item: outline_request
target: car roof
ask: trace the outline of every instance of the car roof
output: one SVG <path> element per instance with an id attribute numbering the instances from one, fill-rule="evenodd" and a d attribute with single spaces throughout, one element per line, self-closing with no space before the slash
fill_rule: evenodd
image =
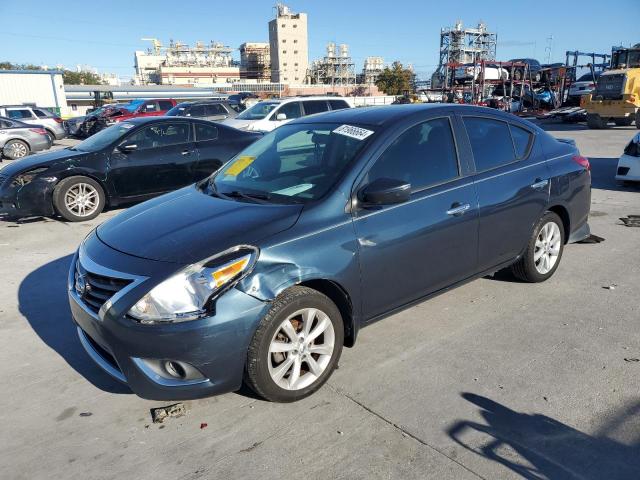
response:
<path id="1" fill-rule="evenodd" d="M 480 107 L 471 105 L 434 103 L 432 104 L 411 104 L 364 107 L 336 110 L 328 112 L 302 117 L 289 123 L 350 123 L 362 125 L 367 125 L 386 128 L 407 117 L 431 112 L 435 113 L 454 110 L 458 113 L 463 114 L 490 115 L 510 121 L 519 121 L 518 117 L 511 114 L 487 107 Z"/>

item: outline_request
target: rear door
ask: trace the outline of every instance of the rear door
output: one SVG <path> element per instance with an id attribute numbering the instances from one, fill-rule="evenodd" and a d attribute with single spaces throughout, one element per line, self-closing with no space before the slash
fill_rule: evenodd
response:
<path id="1" fill-rule="evenodd" d="M 460 162 L 450 116 L 442 116 L 409 126 L 396 136 L 376 160 L 359 183 L 358 190 L 377 179 L 384 178 L 404 181 L 411 184 L 411 199 L 406 203 L 370 208 L 360 208 L 354 212 L 354 227 L 359 245 L 363 307 L 365 318 L 372 318 L 450 285 L 473 274 L 477 266 L 477 239 L 478 217 L 474 187 L 467 167 Z"/>
<path id="2" fill-rule="evenodd" d="M 112 184 L 120 197 L 132 197 L 153 195 L 172 190 L 185 186 L 192 182 L 197 159 L 190 123 L 186 121 L 174 121 L 150 124 L 141 128 L 123 139 L 120 145 L 136 145 L 135 149 L 126 153 L 117 148 L 112 151 L 109 174 Z"/>
<path id="3" fill-rule="evenodd" d="M 465 128 L 473 156 L 476 172 L 474 177 L 478 198 L 480 220 L 478 254 L 479 272 L 512 260 L 523 251 L 536 223 L 547 207 L 549 196 L 549 173 L 546 162 L 540 148 L 535 141 L 535 132 L 524 127 L 494 117 L 464 116 L 460 119 Z"/>
<path id="4" fill-rule="evenodd" d="M 194 176 L 193 181 L 199 181 L 219 169 L 222 164 L 230 157 L 228 142 L 228 130 L 218 128 L 218 126 L 211 123 L 199 122 L 194 122 L 195 140 L 195 145 L 198 157 L 198 161 L 194 170 Z"/>
<path id="5" fill-rule="evenodd" d="M 204 106 L 205 112 L 205 118 L 212 121 L 228 119 L 229 113 L 222 104 L 207 104 Z"/>

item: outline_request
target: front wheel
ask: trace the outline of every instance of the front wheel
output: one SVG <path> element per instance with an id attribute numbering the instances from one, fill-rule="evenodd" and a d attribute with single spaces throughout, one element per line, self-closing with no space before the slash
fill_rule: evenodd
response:
<path id="1" fill-rule="evenodd" d="M 105 195 L 103 190 L 99 183 L 90 178 L 81 176 L 75 176 L 64 179 L 57 184 L 53 193 L 53 204 L 58 214 L 62 216 L 65 220 L 74 222 L 90 220 L 98 216 L 104 208 L 105 204 Z"/>
<path id="2" fill-rule="evenodd" d="M 342 317 L 338 308 L 329 298 L 317 291 L 306 287 L 296 286 L 287 290 L 277 297 L 269 311 L 258 326 L 248 350 L 244 381 L 260 396 L 270 401 L 283 402 L 291 402 L 307 397 L 316 391 L 326 382 L 338 363 L 344 342 L 344 330 Z"/>
<path id="3" fill-rule="evenodd" d="M 565 234 L 562 221 L 558 215 L 552 212 L 546 212 L 536 225 L 523 255 L 511 268 L 514 275 L 520 280 L 533 283 L 545 281 L 553 275 L 559 264 L 563 251 Z"/>

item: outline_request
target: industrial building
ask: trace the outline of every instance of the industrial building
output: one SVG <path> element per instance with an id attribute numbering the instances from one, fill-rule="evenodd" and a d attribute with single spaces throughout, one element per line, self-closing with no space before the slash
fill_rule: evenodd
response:
<path id="1" fill-rule="evenodd" d="M 208 45 L 198 41 L 193 47 L 184 43 L 171 40 L 168 47 L 164 47 L 160 41 L 152 38 L 147 40 L 152 41 L 153 47 L 146 51 L 135 51 L 135 83 L 141 85 L 153 84 L 164 85 L 198 85 L 203 86 L 220 83 L 231 83 L 240 81 L 240 67 L 232 58 L 233 49 L 220 43 L 211 41 Z"/>
<path id="2" fill-rule="evenodd" d="M 276 7 L 276 18 L 269 22 L 269 38 L 271 61 L 271 81 L 275 83 L 301 84 L 305 82 L 309 62 L 308 57 L 307 15 L 303 13 L 293 13 L 290 8 L 280 2 Z"/>
<path id="3" fill-rule="evenodd" d="M 437 87 L 448 82 L 449 69 L 446 67 L 450 64 L 459 64 L 477 62 L 484 60 L 496 60 L 497 34 L 489 32 L 486 25 L 480 21 L 476 28 L 464 28 L 462 21 L 457 21 L 454 27 L 441 28 L 440 37 L 439 62 L 437 69 L 432 77 L 432 87 Z"/>
<path id="4" fill-rule="evenodd" d="M 361 74 L 358 75 L 357 79 L 357 83 L 363 85 L 369 86 L 374 85 L 380 75 L 384 69 L 384 58 L 377 56 L 371 56 L 365 58 L 363 69 Z"/>
<path id="5" fill-rule="evenodd" d="M 270 47 L 268 43 L 247 42 L 240 45 L 240 75 L 241 79 L 254 80 L 260 83 L 270 81 L 271 73 Z"/>
<path id="6" fill-rule="evenodd" d="M 344 44 L 337 45 L 332 42 L 326 45 L 326 55 L 320 60 L 316 60 L 312 62 L 309 72 L 308 83 L 342 86 L 354 86 L 356 82 L 355 65 L 350 57 L 348 45 Z"/>
<path id="7" fill-rule="evenodd" d="M 0 105 L 28 105 L 37 106 L 49 109 L 63 115 L 67 115 L 67 100 L 63 83 L 63 72 L 58 70 L 0 70 Z"/>

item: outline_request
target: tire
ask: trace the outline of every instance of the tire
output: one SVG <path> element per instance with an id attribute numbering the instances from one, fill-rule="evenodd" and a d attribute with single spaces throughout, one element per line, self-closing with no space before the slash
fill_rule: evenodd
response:
<path id="1" fill-rule="evenodd" d="M 89 177 L 79 176 L 73 176 L 62 180 L 56 186 L 53 193 L 53 204 L 56 212 L 67 221 L 76 222 L 90 220 L 98 216 L 104 208 L 105 204 L 105 195 L 103 190 L 99 183 Z M 73 199 L 76 197 L 77 201 L 74 205 Z"/>
<path id="2" fill-rule="evenodd" d="M 624 117 L 614 118 L 614 122 L 616 126 L 629 126 L 633 124 L 634 118 L 630 116 L 628 117 Z"/>
<path id="3" fill-rule="evenodd" d="M 257 394 L 267 400 L 275 402 L 292 402 L 305 398 L 319 389 L 328 379 L 337 365 L 341 354 L 344 341 L 344 330 L 343 321 L 339 310 L 329 298 L 317 291 L 306 287 L 295 286 L 286 290 L 275 299 L 270 310 L 261 321 L 253 337 L 247 353 L 247 361 L 245 369 L 245 383 Z M 291 341 L 291 336 L 296 336 L 313 334 L 322 325 L 326 326 L 323 333 L 314 338 L 311 344 L 299 344 Z M 306 362 L 309 357 L 314 361 L 318 374 L 312 372 L 311 364 Z M 304 318 L 311 319 L 309 330 L 305 329 Z M 310 350 L 323 350 L 320 354 Z M 286 323 L 290 329 L 282 328 Z M 310 314 L 305 317 L 302 311 Z M 296 366 L 299 373 L 295 375 Z M 290 331 L 285 335 L 285 329 Z"/>
<path id="4" fill-rule="evenodd" d="M 591 129 L 602 129 L 606 128 L 606 123 L 599 114 L 587 114 L 586 120 L 587 124 L 587 126 Z"/>
<path id="5" fill-rule="evenodd" d="M 5 157 L 12 160 L 23 158 L 29 155 L 30 151 L 29 145 L 25 142 L 21 140 L 11 140 L 5 143 L 2 152 Z"/>
<path id="6" fill-rule="evenodd" d="M 47 130 L 46 133 L 49 138 L 51 145 L 53 145 L 56 139 L 54 134 L 49 130 Z"/>
<path id="7" fill-rule="evenodd" d="M 556 270 L 560 262 L 564 248 L 565 238 L 563 223 L 559 216 L 552 212 L 547 211 L 537 223 L 527 244 L 525 251 L 518 261 L 511 266 L 511 270 L 515 277 L 525 282 L 534 283 L 543 282 L 552 276 Z M 547 234 L 552 234 L 548 245 L 545 239 Z M 545 264 L 544 257 L 550 258 L 552 263 Z M 555 250 L 556 254 L 552 255 Z"/>
<path id="8" fill-rule="evenodd" d="M 638 109 L 635 114 L 635 124 L 636 128 L 640 130 L 640 109 Z"/>

